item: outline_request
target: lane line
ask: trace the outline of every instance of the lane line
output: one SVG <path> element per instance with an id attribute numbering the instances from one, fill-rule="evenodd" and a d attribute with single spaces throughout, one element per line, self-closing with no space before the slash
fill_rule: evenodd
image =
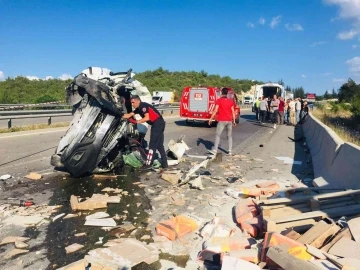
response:
<path id="1" fill-rule="evenodd" d="M 0 139 L 4 139 L 17 137 L 28 136 L 34 135 L 45 134 L 57 132 L 62 132 L 67 130 L 67 126 L 66 128 L 62 129 L 47 131 L 48 132 L 44 131 L 39 132 L 35 133 L 37 132 L 32 133 L 20 134 L 9 136 L 4 136 L 2 137 L 1 135 Z"/>

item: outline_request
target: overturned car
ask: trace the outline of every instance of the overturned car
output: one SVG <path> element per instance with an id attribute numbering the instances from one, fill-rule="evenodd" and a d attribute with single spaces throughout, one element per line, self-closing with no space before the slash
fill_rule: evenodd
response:
<path id="1" fill-rule="evenodd" d="M 120 72 L 114 73 L 108 69 L 95 67 L 89 67 L 78 75 L 66 89 L 66 102 L 73 107 L 73 118 L 66 133 L 61 139 L 55 153 L 51 158 L 51 165 L 58 169 L 65 170 L 75 177 L 87 174 L 111 171 L 120 167 L 126 162 L 134 167 L 140 167 L 145 163 L 146 155 L 144 151 L 143 142 L 147 129 L 146 123 L 135 126 L 127 121 L 122 119 L 122 115 L 131 111 L 130 97 L 135 94 L 140 96 L 143 102 L 151 102 L 151 96 L 147 88 L 138 81 L 133 79 L 134 74 L 131 69 L 126 72 Z"/>

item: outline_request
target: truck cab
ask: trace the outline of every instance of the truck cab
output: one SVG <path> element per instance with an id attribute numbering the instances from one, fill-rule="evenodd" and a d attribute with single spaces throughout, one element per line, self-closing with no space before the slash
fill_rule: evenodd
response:
<path id="1" fill-rule="evenodd" d="M 169 92 L 163 91 L 157 91 L 153 93 L 152 100 L 152 105 L 155 106 L 163 105 L 165 104 L 174 102 L 174 97 L 175 97 L 173 92 L 167 91 Z"/>

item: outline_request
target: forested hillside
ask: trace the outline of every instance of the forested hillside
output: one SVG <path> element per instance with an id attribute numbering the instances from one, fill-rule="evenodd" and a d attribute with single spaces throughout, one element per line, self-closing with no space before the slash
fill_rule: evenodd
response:
<path id="1" fill-rule="evenodd" d="M 147 86 L 150 91 L 169 91 L 174 90 L 178 99 L 184 86 L 196 86 L 200 85 L 224 87 L 222 86 L 232 87 L 237 93 L 249 91 L 251 85 L 263 83 L 259 81 L 253 81 L 246 79 L 234 79 L 228 76 L 211 75 L 202 70 L 201 72 L 191 71 L 171 72 L 162 68 L 156 70 L 137 73 L 135 78 Z M 4 81 L 0 81 L 0 104 L 9 103 L 37 103 L 64 100 L 65 94 L 65 88 L 72 80 L 64 81 L 58 79 L 44 80 L 30 80 L 25 77 L 18 77 L 14 78 L 8 78 Z"/>
<path id="2" fill-rule="evenodd" d="M 38 103 L 54 101 L 58 101 L 65 100 L 65 88 L 72 80 L 63 81 L 58 79 L 42 80 L 30 80 L 25 77 L 17 77 L 15 78 L 8 78 L 4 81 L 0 81 L 0 104 L 7 104 L 30 103 Z"/>

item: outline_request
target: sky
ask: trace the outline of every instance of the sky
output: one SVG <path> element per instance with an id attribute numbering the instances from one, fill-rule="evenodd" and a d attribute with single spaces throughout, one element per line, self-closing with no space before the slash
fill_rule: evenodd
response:
<path id="1" fill-rule="evenodd" d="M 135 73 L 160 67 L 173 71 L 204 70 L 210 74 L 228 75 L 233 78 L 276 82 L 282 79 L 286 85 L 293 87 L 304 86 L 305 92 L 322 94 L 327 90 L 338 89 L 349 77 L 360 83 L 360 0 L 180 0 L 97 1 L 93 0 L 0 0 L 0 81 L 8 77 L 27 76 L 31 79 L 66 78 L 74 77 L 89 66 L 105 67 L 115 71 L 125 71 L 132 67 Z"/>

